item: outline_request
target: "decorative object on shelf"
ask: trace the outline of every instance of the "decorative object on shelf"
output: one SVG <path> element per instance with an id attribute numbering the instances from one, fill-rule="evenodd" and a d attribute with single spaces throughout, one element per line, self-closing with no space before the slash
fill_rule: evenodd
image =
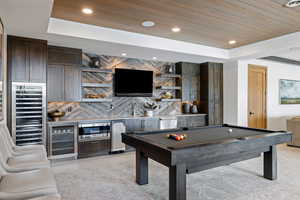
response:
<path id="1" fill-rule="evenodd" d="M 189 102 L 183 102 L 183 113 L 185 114 L 189 114 L 191 109 L 191 103 Z"/>
<path id="2" fill-rule="evenodd" d="M 107 96 L 104 94 L 93 94 L 89 93 L 91 94 L 85 94 L 85 97 L 88 98 L 96 99 L 99 98 L 104 98 Z"/>
<path id="3" fill-rule="evenodd" d="M 197 114 L 198 112 L 198 110 L 197 105 L 192 105 L 191 108 L 191 113 L 193 114 Z"/>
<path id="4" fill-rule="evenodd" d="M 154 113 L 154 109 L 155 110 L 159 108 L 158 104 L 157 104 L 154 102 L 145 102 L 144 104 L 144 108 L 146 108 L 145 115 L 145 116 L 149 117 L 153 117 Z"/>
<path id="5" fill-rule="evenodd" d="M 173 74 L 175 72 L 174 67 L 173 65 L 166 65 L 166 73 L 171 74 Z"/>
<path id="6" fill-rule="evenodd" d="M 281 79 L 280 82 L 280 104 L 300 104 L 300 81 L 296 80 L 285 80 Z"/>
<path id="7" fill-rule="evenodd" d="M 55 121 L 59 121 L 60 118 L 64 116 L 65 116 L 65 112 L 62 112 L 58 110 L 56 110 L 52 112 L 47 113 L 49 114 L 47 115 Z"/>
<path id="8" fill-rule="evenodd" d="M 163 93 L 164 94 L 160 97 L 163 99 L 172 99 L 173 97 L 172 93 L 170 92 L 167 92 Z"/>
<path id="9" fill-rule="evenodd" d="M 91 57 L 90 60 L 89 66 L 93 68 L 100 68 L 100 63 L 101 65 L 100 61 L 100 58 L 98 57 Z"/>
<path id="10" fill-rule="evenodd" d="M 193 102 L 190 109 L 191 109 L 191 113 L 193 114 L 197 114 L 198 112 L 198 108 L 199 102 L 197 101 L 193 101 Z"/>
<path id="11" fill-rule="evenodd" d="M 99 55 L 88 53 L 83 52 L 82 55 L 82 60 L 83 66 L 93 68 L 99 68 L 97 69 L 101 68 L 101 57 Z"/>

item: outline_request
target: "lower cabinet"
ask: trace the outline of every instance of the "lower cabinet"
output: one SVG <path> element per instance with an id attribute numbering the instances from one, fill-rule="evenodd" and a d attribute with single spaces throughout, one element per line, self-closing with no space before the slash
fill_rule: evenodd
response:
<path id="1" fill-rule="evenodd" d="M 186 116 L 182 115 L 177 117 L 177 126 L 178 128 L 191 127 L 197 127 L 206 126 L 207 124 L 207 115 L 190 115 Z"/>
<path id="2" fill-rule="evenodd" d="M 95 156 L 100 155 L 104 155 L 109 153 L 110 149 L 110 140 L 96 140 L 92 141 L 87 141 L 79 142 L 78 145 L 78 157 L 81 158 Z"/>
<path id="3" fill-rule="evenodd" d="M 126 127 L 126 131 L 130 132 L 131 131 L 136 131 L 153 130 L 158 130 L 160 126 L 159 123 L 159 119 L 158 117 L 154 117 L 152 118 L 144 118 L 146 119 L 140 118 L 126 119 L 125 122 Z"/>

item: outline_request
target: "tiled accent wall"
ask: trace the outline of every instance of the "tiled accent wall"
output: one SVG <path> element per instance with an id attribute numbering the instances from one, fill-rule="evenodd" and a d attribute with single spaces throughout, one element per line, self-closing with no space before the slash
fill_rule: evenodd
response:
<path id="1" fill-rule="evenodd" d="M 66 115 L 60 120 L 87 119 L 119 117 L 128 117 L 132 115 L 132 104 L 136 104 L 136 109 L 137 115 L 144 115 L 145 110 L 143 106 L 146 101 L 154 101 L 167 91 L 154 88 L 153 98 L 143 97 L 114 97 L 113 94 L 112 88 L 106 88 L 104 89 L 100 89 L 102 93 L 105 93 L 108 97 L 112 97 L 113 102 L 97 103 L 64 102 L 48 102 L 48 112 L 56 110 L 65 111 Z M 97 57 L 100 61 L 99 68 L 104 69 L 127 68 L 132 69 L 149 70 L 154 71 L 155 74 L 160 73 L 164 73 L 171 68 L 175 69 L 174 63 L 161 62 L 155 61 L 149 61 L 122 57 L 104 56 L 99 56 L 92 54 L 85 54 L 83 56 L 83 65 L 88 67 L 92 57 Z M 181 102 L 157 102 L 160 108 L 155 111 L 155 115 L 175 115 L 181 113 Z M 82 78 L 89 82 L 100 81 L 110 81 L 113 79 L 106 74 L 85 74 Z M 175 80 L 171 78 L 161 78 L 154 76 L 154 86 L 163 85 L 175 85 Z M 168 91 L 174 94 L 174 91 Z"/>

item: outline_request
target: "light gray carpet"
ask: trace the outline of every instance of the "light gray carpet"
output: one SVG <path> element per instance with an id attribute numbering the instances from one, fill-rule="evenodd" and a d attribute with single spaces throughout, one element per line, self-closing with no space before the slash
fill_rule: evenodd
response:
<path id="1" fill-rule="evenodd" d="M 122 154 L 83 159 L 75 161 L 68 161 L 56 164 L 53 168 L 56 177 L 59 190 L 64 200 L 168 200 L 168 169 L 165 167 L 153 161 L 149 161 L 149 184 L 144 186 L 135 185 L 135 153 L 127 153 Z M 278 153 L 278 176 L 278 180 L 274 181 L 270 181 L 261 177 L 262 173 L 262 158 L 254 159 L 234 164 L 229 166 L 221 167 L 193 174 L 187 176 L 187 200 L 285 200 L 289 199 L 293 200 L 300 199 L 300 149 L 288 147 L 284 146 L 279 146 Z"/>

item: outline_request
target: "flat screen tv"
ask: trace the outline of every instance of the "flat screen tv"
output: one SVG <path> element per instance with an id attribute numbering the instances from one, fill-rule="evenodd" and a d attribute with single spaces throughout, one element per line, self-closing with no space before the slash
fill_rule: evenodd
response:
<path id="1" fill-rule="evenodd" d="M 117 69 L 119 68 L 115 69 L 115 83 L 114 90 L 115 96 L 126 97 L 152 97 L 153 89 L 153 71 L 134 70 L 130 69 Z"/>

